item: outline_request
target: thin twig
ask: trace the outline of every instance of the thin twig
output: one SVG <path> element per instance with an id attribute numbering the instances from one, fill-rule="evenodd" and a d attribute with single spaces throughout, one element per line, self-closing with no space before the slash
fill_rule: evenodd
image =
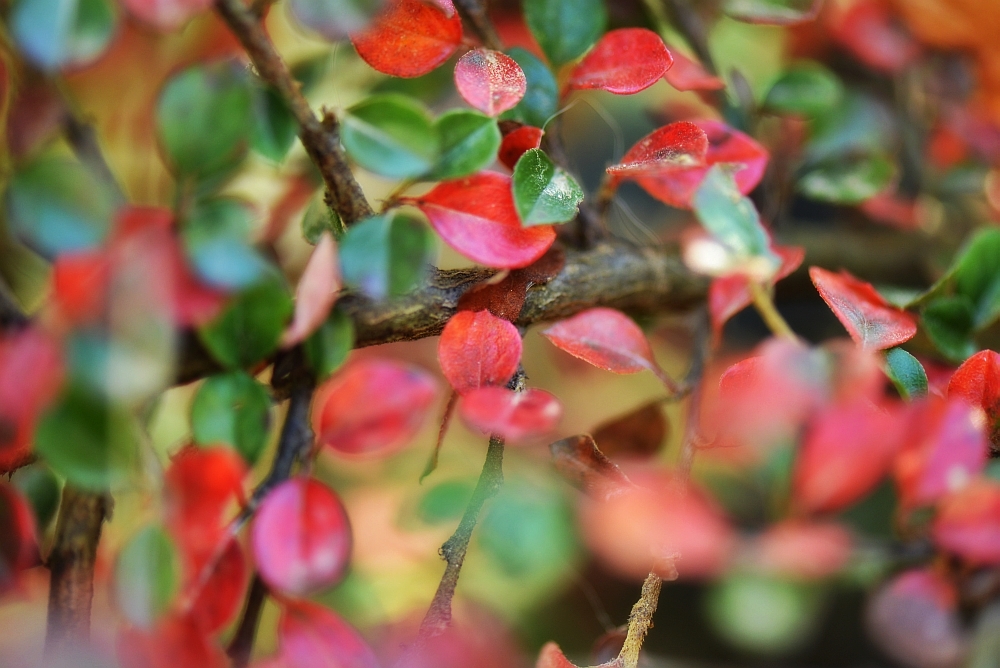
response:
<path id="1" fill-rule="evenodd" d="M 56 656 L 79 649 L 89 643 L 91 609 L 94 586 L 94 570 L 102 525 L 108 512 L 110 502 L 107 494 L 83 491 L 68 483 L 63 490 L 54 543 L 47 562 L 51 574 L 45 651 L 48 656 Z"/>
<path id="2" fill-rule="evenodd" d="M 262 609 L 267 597 L 267 588 L 259 575 L 255 574 L 252 581 L 239 625 L 228 648 L 227 653 L 231 660 L 234 668 L 241 668 L 248 665 L 250 659 Z"/>
<path id="3" fill-rule="evenodd" d="M 373 211 L 351 171 L 339 138 L 339 123 L 332 113 L 324 112 L 321 121 L 314 113 L 302 93 L 300 84 L 295 81 L 287 65 L 280 57 L 256 14 L 239 0 L 216 0 L 215 8 L 245 49 L 261 78 L 277 90 L 289 108 L 299 127 L 299 136 L 308 154 L 321 173 L 328 192 L 328 203 L 348 225 L 373 215 Z"/>
<path id="4" fill-rule="evenodd" d="M 68 98 L 63 93 L 63 133 L 67 142 L 80 162 L 95 176 L 100 180 L 120 204 L 125 204 L 127 198 L 121 186 L 106 160 L 98 142 L 96 133 L 92 125 L 78 116 L 72 108 Z"/>
<path id="5" fill-rule="evenodd" d="M 637 668 L 642 644 L 648 631 L 652 626 L 652 617 L 656 610 L 662 585 L 662 578 L 652 571 L 646 578 L 643 584 L 640 597 L 633 607 L 629 617 L 627 635 L 623 646 L 618 658 L 617 664 L 622 668 Z"/>
<path id="6" fill-rule="evenodd" d="M 797 340 L 797 336 L 778 311 L 768 290 L 757 281 L 751 280 L 748 283 L 754 306 L 773 334 L 779 337 L 791 340 Z"/>
<path id="7" fill-rule="evenodd" d="M 454 4 L 459 13 L 474 31 L 485 46 L 494 50 L 503 50 L 503 45 L 488 14 L 485 0 L 455 0 Z"/>

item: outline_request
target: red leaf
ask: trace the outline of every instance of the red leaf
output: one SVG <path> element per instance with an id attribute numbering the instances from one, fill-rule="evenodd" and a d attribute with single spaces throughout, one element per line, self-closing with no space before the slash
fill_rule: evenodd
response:
<path id="1" fill-rule="evenodd" d="M 667 175 L 705 164 L 709 144 L 707 135 L 702 128 L 691 122 L 681 121 L 659 128 L 637 142 L 622 158 L 618 164 L 607 168 L 607 173 L 612 176 L 612 184 L 624 178 L 636 178 L 646 176 Z"/>
<path id="2" fill-rule="evenodd" d="M 943 549 L 960 556 L 972 565 L 994 565 L 1000 563 L 1000 487 L 993 481 L 977 480 L 955 495 L 946 497 L 940 505 L 933 526 L 933 540 Z"/>
<path id="3" fill-rule="evenodd" d="M 189 596 L 193 595 L 188 612 L 197 625 L 209 634 L 219 631 L 229 623 L 240 609 L 246 589 L 248 576 L 248 568 L 247 561 L 240 543 L 234 538 L 227 543 L 218 561 L 212 564 L 210 572 L 196 572 L 190 587 Z"/>
<path id="4" fill-rule="evenodd" d="M 15 585 L 19 573 L 38 562 L 38 547 L 34 514 L 26 499 L 9 483 L 0 481 L 0 594 L 5 593 Z"/>
<path id="5" fill-rule="evenodd" d="M 849 506 L 870 492 L 889 471 L 905 430 L 904 416 L 892 409 L 887 410 L 862 399 L 827 408 L 812 421 L 798 455 L 793 476 L 793 497 L 800 508 L 806 512 L 834 512 Z"/>
<path id="6" fill-rule="evenodd" d="M 413 438 L 423 423 L 437 395 L 437 383 L 428 373 L 419 367 L 392 360 L 364 359 L 348 365 L 332 378 L 317 394 L 318 432 L 320 441 L 339 453 L 351 455 L 388 455 L 402 447 Z"/>
<path id="7" fill-rule="evenodd" d="M 838 275 L 817 267 L 810 267 L 809 274 L 820 295 L 845 327 L 853 340 L 865 349 L 881 350 L 896 346 L 910 339 L 916 334 L 917 326 L 913 316 L 887 303 L 871 284 L 860 280 L 843 270 Z"/>
<path id="8" fill-rule="evenodd" d="M 734 129 L 719 121 L 700 120 L 693 122 L 706 133 L 709 144 L 703 164 L 691 166 L 682 170 L 675 170 L 658 175 L 641 175 L 635 179 L 651 196 L 677 208 L 690 209 L 693 195 L 712 166 L 721 163 L 737 163 L 745 166 L 734 175 L 741 194 L 748 195 L 762 179 L 770 156 L 766 149 L 749 136 Z"/>
<path id="9" fill-rule="evenodd" d="M 251 545 L 259 574 L 270 587 L 290 596 L 303 596 L 316 590 L 330 587 L 342 578 L 349 562 L 352 541 L 350 524 L 342 503 L 333 491 L 313 479 L 298 478 L 284 482 L 267 494 L 256 514 L 251 531 Z"/>
<path id="10" fill-rule="evenodd" d="M 221 668 L 229 667 L 229 660 L 221 648 L 215 646 L 208 634 L 190 617 L 172 616 L 160 621 L 155 628 L 147 632 L 137 628 L 127 627 L 120 632 L 117 641 L 117 655 L 122 668 Z"/>
<path id="11" fill-rule="evenodd" d="M 450 319 L 442 332 L 438 348 L 438 357 L 442 372 L 456 392 L 463 395 L 479 387 L 505 385 L 513 376 L 517 369 L 522 354 L 522 341 L 517 328 L 509 322 L 492 315 L 488 310 L 475 311 L 461 311 Z"/>
<path id="12" fill-rule="evenodd" d="M 581 507 L 581 521 L 587 541 L 596 555 L 620 574 L 640 579 L 654 568 L 663 578 L 712 576 L 723 568 L 731 555 L 734 539 L 733 531 L 717 507 L 693 485 L 663 473 L 646 470 L 630 474 L 637 487 L 621 489 L 619 493 L 602 499 L 586 500 Z"/>
<path id="13" fill-rule="evenodd" d="M 565 656 L 557 644 L 553 642 L 549 642 L 544 645 L 539 654 L 535 668 L 577 668 L 575 664 L 571 663 Z"/>
<path id="14" fill-rule="evenodd" d="M 708 301 L 713 333 L 713 345 L 719 345 L 723 328 L 727 321 L 752 303 L 748 277 L 743 272 L 714 279 L 709 288 Z M 780 257 L 782 262 L 778 270 L 767 283 L 772 286 L 795 271 L 801 264 L 805 256 L 804 248 L 795 246 L 773 246 L 772 250 Z"/>
<path id="15" fill-rule="evenodd" d="M 286 602 L 279 622 L 278 631 L 279 655 L 287 668 L 379 668 L 378 660 L 368 645 L 355 629 L 333 612 L 315 603 L 304 601 Z"/>
<path id="16" fill-rule="evenodd" d="M 152 26 L 162 31 L 172 31 L 180 27 L 199 13 L 208 9 L 212 4 L 212 0 L 123 0 L 123 4 L 129 13 L 139 20 Z"/>
<path id="17" fill-rule="evenodd" d="M 988 446 L 984 428 L 985 419 L 981 410 L 970 406 L 960 399 L 931 398 L 915 404 L 910 408 L 909 427 L 903 438 L 903 446 L 895 460 L 894 469 L 901 505 L 907 509 L 933 503 L 943 496 L 960 490 L 984 469 L 987 460 Z"/>
<path id="18" fill-rule="evenodd" d="M 374 18 L 370 26 L 363 32 L 353 35 L 351 40 L 360 57 L 374 69 L 393 76 L 408 78 L 417 77 L 432 71 L 448 59 L 462 42 L 462 26 L 460 17 L 454 13 L 448 15 L 437 5 L 419 0 L 388 0 L 385 6 Z"/>
<path id="19" fill-rule="evenodd" d="M 895 20 L 886 4 L 880 0 L 857 0 L 838 13 L 834 13 L 830 22 L 830 35 L 863 62 L 873 68 L 892 74 L 898 73 L 920 55 L 920 46 L 899 21 Z"/>
<path id="20" fill-rule="evenodd" d="M 648 342 L 641 329 L 632 320 L 622 313 L 613 309 L 599 307 L 586 310 L 570 318 L 560 321 L 540 333 L 559 348 L 602 369 L 620 374 L 637 373 L 644 370 L 650 370 L 671 390 L 675 389 L 675 384 L 658 365 Z"/>
<path id="21" fill-rule="evenodd" d="M 555 231 L 552 226 L 542 225 L 522 228 L 511 194 L 511 177 L 493 172 L 481 172 L 462 179 L 441 182 L 432 190 L 419 198 L 402 200 L 420 208 L 440 236 L 457 251 L 476 262 L 488 266 L 502 268 L 514 268 L 527 266 L 542 256 L 555 240 Z"/>
<path id="22" fill-rule="evenodd" d="M 490 116 L 496 116 L 516 106 L 525 95 L 527 84 L 525 74 L 515 60 L 503 53 L 485 48 L 478 48 L 468 52 L 459 59 L 454 71 L 454 77 L 456 88 L 463 99 L 476 109 Z"/>
<path id="23" fill-rule="evenodd" d="M 689 91 L 693 90 L 704 91 L 720 90 L 725 88 L 725 82 L 719 77 L 709 74 L 701 64 L 689 58 L 679 51 L 675 50 L 671 52 L 673 59 L 673 66 L 668 69 L 664 75 L 665 80 L 676 89 L 682 91 Z"/>
<path id="24" fill-rule="evenodd" d="M 165 475 L 165 487 L 166 523 L 194 570 L 199 570 L 216 552 L 225 532 L 224 519 L 226 510 L 234 500 L 243 500 L 243 480 L 246 470 L 243 460 L 234 450 L 224 447 L 197 448 L 188 445 L 174 456 Z"/>
<path id="25" fill-rule="evenodd" d="M 463 396 L 459 405 L 459 414 L 468 426 L 488 434 L 498 434 L 511 443 L 526 441 L 546 434 L 555 428 L 562 416 L 562 407 L 557 398 L 545 391 L 531 388 L 519 393 L 500 387 L 481 387 Z"/>
<path id="26" fill-rule="evenodd" d="M 947 392 L 949 397 L 958 397 L 983 410 L 986 415 L 990 438 L 995 448 L 1000 447 L 1000 355 L 990 350 L 984 350 L 970 357 L 954 372 L 948 385 Z"/>
<path id="27" fill-rule="evenodd" d="M 852 540 L 850 533 L 841 525 L 830 522 L 822 523 L 797 520 L 787 520 L 770 527 L 757 538 L 753 547 L 756 567 L 779 577 L 811 580 L 828 577 L 841 570 L 851 556 Z"/>
<path id="28" fill-rule="evenodd" d="M 42 411 L 55 397 L 63 382 L 63 357 L 59 345 L 45 333 L 38 329 L 31 327 L 18 332 L 11 333 L 0 339 L 0 472 L 8 471 L 24 462 L 31 450 L 35 422 Z"/>
<path id="29" fill-rule="evenodd" d="M 550 444 L 550 450 L 556 470 L 569 482 L 579 489 L 599 499 L 603 499 L 617 494 L 620 489 L 631 487 L 632 483 L 619 467 L 602 453 L 591 436 L 584 434 L 561 439 Z"/>
<path id="30" fill-rule="evenodd" d="M 627 95 L 637 93 L 653 85 L 668 71 L 673 63 L 673 58 L 662 40 L 656 33 L 644 28 L 624 28 L 607 32 L 571 73 L 569 87 L 575 89 L 600 89 L 620 95 Z"/>
<path id="31" fill-rule="evenodd" d="M 59 312 L 70 325 L 89 324 L 101 320 L 105 315 L 111 271 L 111 262 L 108 254 L 104 249 L 62 254 L 57 257 L 53 266 L 52 280 L 53 284 L 53 301 Z"/>
<path id="32" fill-rule="evenodd" d="M 296 289 L 295 309 L 292 321 L 284 333 L 282 340 L 282 347 L 291 347 L 303 341 L 318 328 L 325 320 L 336 299 L 341 288 L 341 279 L 336 244 L 330 232 L 324 232 L 319 242 L 314 249 L 300 279 Z"/>
<path id="33" fill-rule="evenodd" d="M 895 577 L 881 588 L 870 601 L 866 617 L 871 635 L 886 652 L 900 663 L 918 668 L 937 668 L 960 665 L 966 653 L 966 643 L 957 609 L 957 593 L 953 584 L 932 569 L 908 570 Z"/>
<path id="34" fill-rule="evenodd" d="M 522 126 L 504 135 L 498 154 L 498 160 L 512 171 L 518 160 L 527 150 L 540 147 L 541 139 L 544 134 L 542 129 L 531 126 Z"/>
<path id="35" fill-rule="evenodd" d="M 863 202 L 859 207 L 864 214 L 875 222 L 885 224 L 903 230 L 911 231 L 919 228 L 924 216 L 920 202 L 891 192 L 882 192 Z"/>

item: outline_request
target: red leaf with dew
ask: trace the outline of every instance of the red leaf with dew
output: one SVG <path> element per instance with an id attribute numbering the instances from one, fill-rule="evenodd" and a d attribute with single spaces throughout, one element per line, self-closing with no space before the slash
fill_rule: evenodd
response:
<path id="1" fill-rule="evenodd" d="M 485 310 L 477 311 L 460 311 L 449 320 L 442 332 L 438 347 L 438 357 L 442 372 L 456 392 L 463 395 L 479 387 L 504 385 L 514 376 L 521 358 L 522 342 L 518 330 L 511 322 L 497 317 Z"/>
<path id="2" fill-rule="evenodd" d="M 296 289 L 295 309 L 292 321 L 284 333 L 282 340 L 282 347 L 290 347 L 303 341 L 322 325 L 334 303 L 342 286 L 336 244 L 330 232 L 324 232 L 319 242 L 314 249 L 300 279 Z"/>
<path id="3" fill-rule="evenodd" d="M 498 154 L 498 160 L 512 171 L 518 160 L 527 150 L 540 147 L 541 139 L 544 133 L 542 129 L 531 126 L 522 126 L 504 135 Z"/>
<path id="4" fill-rule="evenodd" d="M 417 77 L 430 72 L 446 61 L 462 43 L 462 26 L 460 17 L 455 13 L 448 14 L 438 5 L 420 0 L 388 0 L 382 10 L 375 16 L 367 29 L 350 37 L 360 57 L 372 67 L 382 73 L 405 78 Z"/>
<path id="5" fill-rule="evenodd" d="M 326 383 L 317 393 L 315 405 L 318 439 L 336 452 L 349 455 L 388 455 L 402 447 L 414 437 L 426 418 L 438 393 L 437 383 L 429 373 L 414 365 L 387 359 L 363 359 L 348 365 Z"/>
<path id="6" fill-rule="evenodd" d="M 601 89 L 615 94 L 626 95 L 637 93 L 653 85 L 669 70 L 673 63 L 673 58 L 660 37 L 652 31 L 644 28 L 625 28 L 607 31 L 574 69 L 569 80 L 569 87 L 575 89 Z"/>
<path id="7" fill-rule="evenodd" d="M 278 624 L 279 655 L 287 668 L 379 668 L 379 663 L 372 650 L 356 630 L 334 612 L 315 603 L 307 601 L 287 601 Z"/>
<path id="8" fill-rule="evenodd" d="M 853 340 L 863 348 L 878 350 L 894 347 L 912 338 L 917 333 L 917 325 L 913 315 L 890 305 L 874 288 L 872 284 L 859 280 L 844 270 L 838 274 L 816 267 L 810 267 L 809 274 L 818 292 L 847 330 Z"/>
<path id="9" fill-rule="evenodd" d="M 810 424 L 797 457 L 793 477 L 793 497 L 797 506 L 806 512 L 833 512 L 848 507 L 872 491 L 891 469 L 893 458 L 900 447 L 905 428 L 905 415 L 889 406 L 881 407 L 861 399 L 825 408 Z"/>
<path id="10" fill-rule="evenodd" d="M 216 646 L 208 633 L 200 627 L 191 616 L 175 616 L 164 617 L 152 630 L 146 631 L 129 626 L 120 632 L 117 639 L 117 655 L 122 668 L 210 668 L 225 668 L 231 664 L 221 647 Z"/>
<path id="11" fill-rule="evenodd" d="M 968 358 L 954 373 L 949 381 L 947 393 L 949 397 L 958 397 L 983 410 L 986 415 L 989 435 L 995 449 L 1000 447 L 1000 355 L 991 350 L 983 350 Z"/>
<path id="12" fill-rule="evenodd" d="M 671 52 L 673 59 L 673 66 L 668 69 L 664 75 L 665 80 L 678 91 L 711 91 L 725 89 L 725 83 L 722 79 L 707 72 L 701 64 L 689 58 L 679 51 L 675 50 Z"/>
<path id="13" fill-rule="evenodd" d="M 633 145 L 617 164 L 607 168 L 607 172 L 612 176 L 612 183 L 616 183 L 624 178 L 638 178 L 644 176 L 667 175 L 705 164 L 709 143 L 707 135 L 703 129 L 694 123 L 683 121 L 666 125 L 652 132 Z"/>
<path id="14" fill-rule="evenodd" d="M 500 387 L 482 387 L 465 394 L 459 402 L 459 414 L 467 425 L 486 434 L 498 434 L 512 444 L 543 436 L 555 428 L 562 416 L 562 407 L 557 398 L 545 391 L 533 388 L 518 392 Z"/>
<path id="15" fill-rule="evenodd" d="M 895 460 L 894 471 L 901 505 L 906 509 L 934 503 L 944 496 L 962 489 L 985 468 L 988 452 L 988 442 L 985 432 L 985 419 L 981 409 L 970 406 L 961 399 L 944 399 L 933 397 L 911 405 L 908 428 L 903 437 L 903 445 Z"/>
<path id="16" fill-rule="evenodd" d="M 554 242 L 556 236 L 554 228 L 548 224 L 522 228 L 515 206 L 511 190 L 511 177 L 493 172 L 481 172 L 462 179 L 441 182 L 433 190 L 418 198 L 402 200 L 418 207 L 428 218 L 432 226 L 443 239 L 457 251 L 475 262 L 488 266 L 502 268 L 517 268 L 529 265 L 542 256 Z"/>
<path id="17" fill-rule="evenodd" d="M 195 623 L 207 633 L 212 633 L 222 630 L 234 617 L 241 607 L 247 586 L 249 571 L 246 557 L 239 541 L 233 538 L 225 546 L 217 561 L 208 565 L 209 571 L 202 570 L 194 573 L 189 586 L 190 605 L 188 613 Z"/>
<path id="18" fill-rule="evenodd" d="M 936 544 L 947 551 L 958 555 L 973 566 L 993 565 L 1000 564 L 1000 485 L 990 480 L 977 480 L 956 494 L 946 497 L 940 504 L 933 524 L 932 535 Z"/>
<path id="19" fill-rule="evenodd" d="M 489 116 L 496 116 L 516 106 L 524 96 L 527 88 L 527 81 L 523 71 L 514 59 L 501 52 L 479 47 L 468 52 L 459 59 L 454 71 L 454 78 L 457 90 L 463 99 L 473 107 Z"/>
<path id="20" fill-rule="evenodd" d="M 591 364 L 605 370 L 620 374 L 637 373 L 644 370 L 651 370 L 671 392 L 676 390 L 676 385 L 658 365 L 645 335 L 635 322 L 619 311 L 609 308 L 595 307 L 558 322 L 540 333 L 562 350 Z"/>
<path id="21" fill-rule="evenodd" d="M 251 530 L 250 542 L 259 574 L 270 587 L 290 596 L 300 596 L 335 585 L 343 576 L 349 562 L 352 542 L 350 525 L 345 509 L 336 494 L 320 482 L 305 478 L 296 478 L 283 483 L 267 494 L 256 513 Z"/>

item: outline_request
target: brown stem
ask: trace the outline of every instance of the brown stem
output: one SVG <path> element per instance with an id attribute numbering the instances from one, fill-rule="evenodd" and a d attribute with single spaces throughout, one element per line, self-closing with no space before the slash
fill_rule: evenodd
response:
<path id="1" fill-rule="evenodd" d="M 48 622 L 45 647 L 47 656 L 57 655 L 76 650 L 89 643 L 91 609 L 94 585 L 94 570 L 103 521 L 108 513 L 110 501 L 106 494 L 82 491 L 67 483 L 63 490 L 54 544 L 48 558 L 48 564 L 51 575 L 48 609 Z"/>
<path id="2" fill-rule="evenodd" d="M 324 112 L 321 120 L 316 117 L 302 93 L 300 84 L 294 80 L 286 64 L 279 55 L 256 14 L 239 0 L 216 0 L 215 8 L 245 49 L 261 78 L 277 90 L 288 106 L 299 127 L 299 136 L 308 154 L 321 173 L 328 192 L 327 202 L 348 225 L 374 214 L 351 170 L 339 139 L 339 123 L 333 114 Z"/>
<path id="3" fill-rule="evenodd" d="M 635 603 L 629 616 L 627 633 L 625 641 L 616 663 L 621 668 L 637 668 L 641 646 L 648 631 L 652 626 L 652 617 L 656 610 L 662 585 L 662 580 L 658 574 L 650 572 L 642 586 L 640 599 Z"/>
<path id="4" fill-rule="evenodd" d="M 239 625 L 226 652 L 231 659 L 233 668 L 242 668 L 249 663 L 262 609 L 267 597 L 267 588 L 260 576 L 255 574 L 252 581 Z"/>
<path id="5" fill-rule="evenodd" d="M 484 46 L 494 50 L 502 50 L 503 46 L 488 14 L 485 0 L 455 0 L 455 6 L 459 13 L 475 32 Z"/>

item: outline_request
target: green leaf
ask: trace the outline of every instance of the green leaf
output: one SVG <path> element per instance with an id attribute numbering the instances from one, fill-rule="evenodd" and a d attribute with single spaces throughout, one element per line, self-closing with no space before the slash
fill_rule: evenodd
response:
<path id="1" fill-rule="evenodd" d="M 977 351 L 972 340 L 973 324 L 973 305 L 967 297 L 960 296 L 939 297 L 929 302 L 923 310 L 921 320 L 922 327 L 937 349 L 952 362 L 960 363 Z"/>
<path id="2" fill-rule="evenodd" d="M 218 361 L 230 368 L 246 368 L 263 359 L 275 350 L 293 309 L 292 301 L 283 279 L 279 276 L 272 275 L 240 293 L 215 320 L 199 330 L 199 336 L 207 348 Z"/>
<path id="3" fill-rule="evenodd" d="M 807 196 L 817 200 L 846 205 L 857 205 L 869 199 L 887 188 L 894 179 L 896 171 L 895 165 L 887 157 L 876 155 L 856 156 L 817 165 L 808 170 L 799 180 L 798 189 Z"/>
<path id="4" fill-rule="evenodd" d="M 115 32 L 116 18 L 114 6 L 107 0 L 16 0 L 9 17 L 10 30 L 21 52 L 30 60 L 42 69 L 52 71 L 68 65 L 81 65 L 93 60 L 104 52 Z"/>
<path id="5" fill-rule="evenodd" d="M 157 526 L 147 526 L 131 538 L 120 552 L 115 567 L 115 585 L 113 589 L 118 607 L 132 624 L 147 629 L 151 628 L 166 610 L 178 590 L 180 569 L 178 554 L 172 541 L 163 529 Z"/>
<path id="6" fill-rule="evenodd" d="M 384 0 L 290 0 L 289 7 L 292 15 L 300 25 L 316 33 L 321 37 L 332 42 L 347 39 L 351 33 L 357 32 L 367 27 L 375 14 L 384 3 Z"/>
<path id="7" fill-rule="evenodd" d="M 264 386 L 242 370 L 210 377 L 201 385 L 192 403 L 191 423 L 194 441 L 202 445 L 222 443 L 233 446 L 252 467 L 268 442 L 271 403 L 269 395 Z"/>
<path id="8" fill-rule="evenodd" d="M 340 261 L 344 281 L 375 300 L 405 294 L 417 286 L 433 256 L 435 248 L 433 233 L 422 222 L 405 214 L 391 212 L 367 219 L 350 227 L 340 243 Z"/>
<path id="9" fill-rule="evenodd" d="M 450 480 L 438 484 L 428 489 L 419 500 L 416 510 L 417 516 L 425 523 L 432 526 L 457 520 L 461 517 L 473 491 L 473 486 L 466 480 Z"/>
<path id="10" fill-rule="evenodd" d="M 36 430 L 35 449 L 56 472 L 78 487 L 95 491 L 106 491 L 113 485 L 123 481 L 134 466 L 138 439 L 136 427 L 131 416 L 122 409 L 93 392 L 77 387 L 69 386 L 60 399 L 43 414 Z"/>
<path id="11" fill-rule="evenodd" d="M 12 474 L 11 481 L 27 499 L 33 509 L 39 534 L 44 533 L 47 527 L 54 516 L 58 507 L 60 498 L 60 484 L 57 478 L 47 466 L 40 462 L 20 468 Z"/>
<path id="12" fill-rule="evenodd" d="M 38 158 L 22 166 L 14 173 L 6 194 L 6 210 L 12 231 L 27 245 L 43 256 L 51 258 L 61 253 L 82 250 L 99 245 L 106 235 L 118 203 L 116 196 L 104 183 L 98 180 L 81 164 L 66 158 L 47 155 Z"/>
<path id="13" fill-rule="evenodd" d="M 243 159 L 248 145 L 252 126 L 253 85 L 245 69 L 233 60 L 205 65 L 197 65 L 182 71 L 169 79 L 161 92 L 156 109 L 156 125 L 161 147 L 177 176 L 203 179 L 230 170 Z"/>
<path id="14" fill-rule="evenodd" d="M 837 105 L 815 118 L 810 139 L 805 150 L 805 162 L 810 165 L 854 155 L 893 154 L 897 135 L 894 116 L 889 108 L 881 101 L 871 96 L 848 91 Z"/>
<path id="15" fill-rule="evenodd" d="M 605 30 L 607 22 L 607 11 L 604 0 L 531 0 L 524 3 L 523 10 L 528 27 L 551 64 L 556 68 L 583 55 L 598 39 Z"/>
<path id="16" fill-rule="evenodd" d="M 248 203 L 234 198 L 211 198 L 198 201 L 193 207 L 183 225 L 181 236 L 186 253 L 198 275 L 208 284 L 227 290 L 239 290 L 260 280 L 272 267 L 257 250 L 248 242 L 253 226 L 254 211 Z"/>
<path id="17" fill-rule="evenodd" d="M 500 115 L 502 119 L 515 120 L 528 125 L 541 128 L 558 111 L 559 91 L 557 81 L 548 66 L 528 51 L 519 47 L 514 47 L 506 53 L 518 63 L 525 75 L 527 83 L 526 94 L 516 106 Z"/>
<path id="18" fill-rule="evenodd" d="M 954 279 L 956 292 L 970 299 L 974 306 L 974 327 L 978 330 L 994 322 L 1000 314 L 1000 230 L 986 229 L 977 234 L 961 254 L 955 264 Z"/>
<path id="19" fill-rule="evenodd" d="M 282 163 L 297 137 L 298 125 L 282 96 L 272 87 L 258 81 L 253 90 L 253 113 L 250 139 L 252 148 L 261 155 L 274 162 Z M 307 95 L 326 71 L 329 59 L 325 55 L 308 59 L 292 67 L 293 78 L 300 83 L 302 93 Z"/>
<path id="20" fill-rule="evenodd" d="M 347 110 L 342 120 L 342 141 L 349 156 L 362 167 L 374 173 L 391 178 L 415 178 L 431 170 L 437 161 L 438 151 L 438 139 L 429 113 L 424 106 L 413 100 L 400 95 L 385 94 L 371 96 Z"/>
<path id="21" fill-rule="evenodd" d="M 512 185 L 514 200 L 523 226 L 528 226 L 563 223 L 574 219 L 584 196 L 583 190 L 570 174 L 556 165 L 542 150 L 537 148 L 526 151 L 519 159 L 513 172 Z"/>
<path id="22" fill-rule="evenodd" d="M 896 347 L 885 352 L 885 372 L 894 385 L 903 399 L 909 400 L 927 395 L 928 382 L 925 370 L 919 361 L 912 355 L 901 348 Z"/>
<path id="23" fill-rule="evenodd" d="M 334 308 L 326 320 L 304 343 L 304 348 L 307 360 L 320 379 L 327 377 L 343 364 L 354 345 L 355 339 L 355 330 L 353 320 L 339 309 Z"/>
<path id="24" fill-rule="evenodd" d="M 345 227 L 338 214 L 320 198 L 312 198 L 302 218 L 301 227 L 303 237 L 309 244 L 314 245 L 318 244 L 323 232 L 329 231 L 338 241 L 344 233 Z"/>
<path id="25" fill-rule="evenodd" d="M 733 165 L 715 165 L 709 170 L 693 197 L 693 208 L 701 224 L 720 242 L 739 257 L 763 257 L 777 267 L 780 261 L 770 249 L 768 237 L 762 225 L 756 208 L 751 200 L 741 194 L 733 176 Z"/>
<path id="26" fill-rule="evenodd" d="M 430 179 L 439 180 L 456 178 L 473 173 L 490 165 L 496 157 L 502 137 L 495 120 L 478 112 L 467 110 L 452 110 L 439 117 L 435 123 L 435 129 L 439 139 L 440 153 L 436 165 L 430 175 Z"/>
<path id="27" fill-rule="evenodd" d="M 786 114 L 799 114 L 810 117 L 818 115 L 836 106 L 844 96 L 844 88 L 837 76 L 825 67 L 815 62 L 804 62 L 791 67 L 774 83 L 767 95 L 764 104 L 767 109 Z"/>

